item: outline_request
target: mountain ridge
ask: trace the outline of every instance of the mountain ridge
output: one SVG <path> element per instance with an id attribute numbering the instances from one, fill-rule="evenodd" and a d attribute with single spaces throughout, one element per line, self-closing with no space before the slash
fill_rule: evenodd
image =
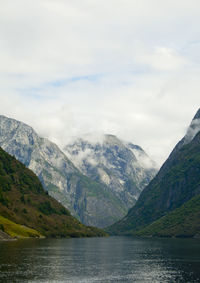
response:
<path id="1" fill-rule="evenodd" d="M 185 203 L 200 193 L 200 134 L 199 130 L 193 138 L 188 143 L 188 132 L 190 132 L 191 125 L 197 125 L 195 132 L 198 128 L 198 124 L 197 122 L 200 113 L 199 109 L 192 121 L 184 138 L 177 144 L 168 158 L 160 169 L 158 173 L 141 194 L 135 206 L 129 210 L 128 214 L 121 220 L 107 229 L 110 233 L 117 234 L 131 234 L 144 229 L 150 224 L 174 210 L 178 208 Z"/>
<path id="2" fill-rule="evenodd" d="M 92 227 L 88 227 L 81 224 L 78 220 L 71 216 L 70 212 L 54 199 L 45 192 L 40 181 L 32 171 L 25 167 L 26 166 L 0 148 L 0 227 L 1 230 L 7 232 L 12 236 L 18 235 L 20 236 L 24 235 L 36 237 L 44 236 L 47 237 L 77 237 L 102 236 L 106 234 L 99 229 Z"/>
<path id="3" fill-rule="evenodd" d="M 77 168 L 74 165 L 65 154 L 58 146 L 47 139 L 41 137 L 35 132 L 33 128 L 19 121 L 4 116 L 0 116 L 0 146 L 10 154 L 16 157 L 21 162 L 34 172 L 38 176 L 44 187 L 48 191 L 50 195 L 56 199 L 71 211 L 71 213 L 79 219 L 85 224 L 100 227 L 105 227 L 115 222 L 126 214 L 127 210 L 126 202 L 125 205 L 117 195 L 104 184 L 88 176 L 85 175 Z M 131 181 L 126 184 L 130 189 L 135 185 Z M 125 199 L 129 199 L 131 196 L 128 191 Z M 113 138 L 110 134 L 110 143 Z M 125 159 L 122 163 L 126 163 Z"/>
<path id="4" fill-rule="evenodd" d="M 114 135 L 106 134 L 107 135 L 96 136 L 96 141 L 94 136 L 92 139 L 87 136 L 83 136 L 76 139 L 65 147 L 64 150 L 68 157 L 82 173 L 91 178 L 95 181 L 99 182 L 113 192 L 120 200 L 123 204 L 125 208 L 129 208 L 134 204 L 145 185 L 151 180 L 157 171 L 155 164 L 147 155 L 142 148 L 129 142 L 125 142 Z"/>

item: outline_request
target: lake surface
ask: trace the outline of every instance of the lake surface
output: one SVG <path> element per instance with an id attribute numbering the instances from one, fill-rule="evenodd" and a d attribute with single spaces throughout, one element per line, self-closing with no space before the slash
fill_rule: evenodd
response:
<path id="1" fill-rule="evenodd" d="M 129 237 L 111 237 L 107 238 L 73 239 L 59 239 L 23 240 L 11 242 L 0 242 L 0 282 L 71 282 L 86 282 L 156 282 L 200 282 L 200 239 L 137 239 Z"/>

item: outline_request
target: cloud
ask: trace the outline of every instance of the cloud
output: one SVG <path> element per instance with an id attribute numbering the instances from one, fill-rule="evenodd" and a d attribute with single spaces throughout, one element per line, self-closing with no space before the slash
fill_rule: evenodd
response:
<path id="1" fill-rule="evenodd" d="M 200 130 L 200 119 L 196 119 L 192 120 L 192 121 L 188 129 L 187 130 L 186 134 L 184 138 L 184 144 L 188 144 L 189 142 L 193 140 L 193 139 Z"/>
<path id="2" fill-rule="evenodd" d="M 185 58 L 177 53 L 176 51 L 171 48 L 165 47 L 159 47 L 159 46 L 154 48 L 154 50 L 150 53 L 146 52 L 146 54 L 142 54 L 142 56 L 138 58 L 138 62 L 146 64 L 155 69 L 159 71 L 172 71 L 186 67 L 187 67 L 187 62 Z"/>
<path id="3" fill-rule="evenodd" d="M 0 110 L 2 114 L 21 120 L 33 126 L 40 134 L 49 138 L 61 146 L 72 137 L 95 131 L 114 134 L 120 137 L 142 146 L 152 158 L 161 164 L 184 133 L 200 103 L 199 93 L 200 89 L 199 77 L 200 69 L 199 44 L 199 29 L 200 21 L 199 14 L 200 4 L 198 0 L 187 1 L 171 0 L 166 1 L 148 0 L 120 0 L 116 1 L 68 0 L 18 0 L 2 0 L 0 14 L 1 23 L 0 28 Z"/>

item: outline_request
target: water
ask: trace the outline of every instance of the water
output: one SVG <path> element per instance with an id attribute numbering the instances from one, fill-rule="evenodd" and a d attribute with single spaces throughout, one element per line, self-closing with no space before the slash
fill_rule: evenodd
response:
<path id="1" fill-rule="evenodd" d="M 12 242 L 0 242 L 0 282 L 6 283 L 7 282 L 78 282 L 84 283 L 89 282 L 101 282 L 105 283 L 116 282 L 188 282 L 200 282 L 200 239 L 137 239 L 129 237 L 111 237 L 107 238 L 75 239 L 61 239 L 23 240 Z"/>

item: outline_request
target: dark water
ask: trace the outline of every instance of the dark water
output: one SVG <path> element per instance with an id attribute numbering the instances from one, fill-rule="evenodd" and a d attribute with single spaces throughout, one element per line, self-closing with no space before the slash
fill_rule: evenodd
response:
<path id="1" fill-rule="evenodd" d="M 0 242 L 0 282 L 105 282 L 187 282 L 200 282 L 200 239 L 137 239 L 126 237 L 111 237 L 109 238 L 75 239 L 60 239 L 26 240 L 11 242 Z"/>

